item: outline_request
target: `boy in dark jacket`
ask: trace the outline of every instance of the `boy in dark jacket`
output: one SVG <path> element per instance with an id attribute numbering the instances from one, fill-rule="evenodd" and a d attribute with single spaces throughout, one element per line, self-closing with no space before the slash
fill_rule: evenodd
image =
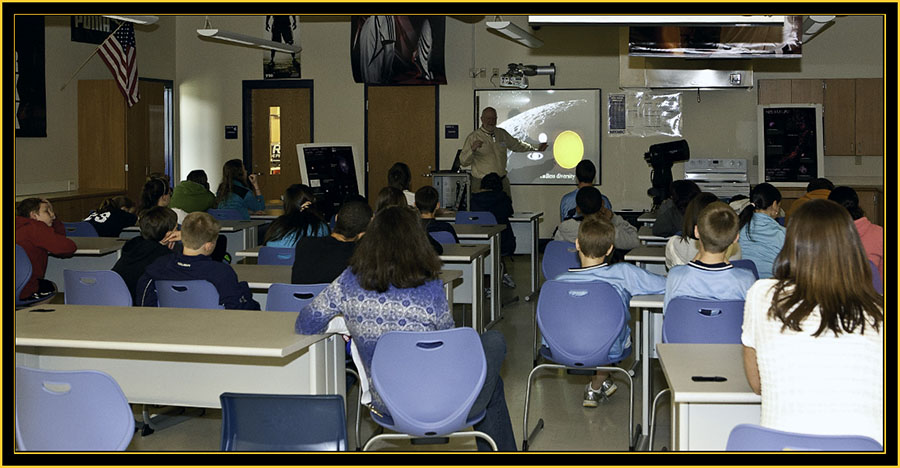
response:
<path id="1" fill-rule="evenodd" d="M 32 274 L 20 293 L 19 299 L 29 301 L 36 301 L 51 298 L 58 288 L 51 282 L 43 278 L 46 272 L 49 254 L 60 257 L 71 257 L 77 249 L 74 242 L 66 237 L 64 224 L 57 220 L 51 204 L 47 199 L 27 198 L 19 203 L 15 220 L 15 242 L 24 249 L 32 265 Z"/>
<path id="2" fill-rule="evenodd" d="M 135 294 L 136 284 L 148 266 L 160 257 L 173 254 L 170 248 L 161 241 L 176 227 L 177 217 L 175 212 L 167 207 L 156 206 L 146 211 L 140 219 L 139 224 L 141 235 L 127 241 L 123 247 L 121 257 L 111 269 L 122 277 L 136 303 L 137 299 Z"/>
<path id="3" fill-rule="evenodd" d="M 449 232 L 452 236 L 455 243 L 459 243 L 459 239 L 451 224 L 444 221 L 439 221 L 435 219 L 435 215 L 438 208 L 440 208 L 438 199 L 439 195 L 436 189 L 432 186 L 423 186 L 415 192 L 415 205 L 419 212 L 421 224 L 428 233 L 442 231 Z"/>
<path id="4" fill-rule="evenodd" d="M 209 255 L 214 251 L 221 224 L 206 212 L 194 212 L 186 216 L 182 224 L 181 237 L 184 251 L 158 259 L 148 267 L 137 283 L 135 305 L 157 307 L 158 301 L 155 280 L 206 280 L 214 285 L 219 295 L 219 303 L 228 309 L 260 310 L 260 304 L 253 299 L 248 284 L 243 281 L 239 282 L 236 274 L 230 265 L 211 259 Z"/>
<path id="5" fill-rule="evenodd" d="M 484 211 L 491 212 L 495 217 L 498 224 L 507 226 L 500 234 L 500 246 L 501 256 L 510 256 L 514 254 L 516 247 L 516 240 L 509 219 L 513 213 L 512 200 L 504 191 L 500 176 L 495 173 L 486 174 L 481 183 L 481 192 L 471 193 L 471 211 Z M 508 273 L 503 273 L 502 280 L 507 287 L 516 288 L 515 282 Z M 505 272 L 505 265 L 501 262 L 501 266 Z"/>

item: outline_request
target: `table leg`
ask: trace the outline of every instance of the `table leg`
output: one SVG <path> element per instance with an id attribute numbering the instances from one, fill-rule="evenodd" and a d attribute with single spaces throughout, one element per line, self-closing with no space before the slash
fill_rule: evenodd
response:
<path id="1" fill-rule="evenodd" d="M 526 301 L 530 301 L 534 296 L 538 289 L 538 249 L 539 239 L 538 218 L 536 218 L 531 221 L 531 228 L 532 228 L 530 260 L 531 265 L 531 291 L 525 298 Z"/>
<path id="2" fill-rule="evenodd" d="M 650 313 L 648 308 L 642 308 L 641 312 L 642 316 L 641 325 L 642 373 L 642 436 L 647 437 L 649 433 L 650 395 L 652 385 L 650 369 Z"/>
<path id="3" fill-rule="evenodd" d="M 500 236 L 497 234 L 491 237 L 491 247 L 490 251 L 492 259 L 491 263 L 492 269 L 490 276 L 491 286 L 491 301 L 490 322 L 485 327 L 485 329 L 489 328 L 495 324 L 502 317 L 501 306 L 501 296 L 500 253 Z"/>
<path id="4" fill-rule="evenodd" d="M 472 322 L 472 327 L 480 334 L 484 331 L 484 327 L 482 321 L 484 306 L 484 257 L 480 256 L 472 262 Z"/>

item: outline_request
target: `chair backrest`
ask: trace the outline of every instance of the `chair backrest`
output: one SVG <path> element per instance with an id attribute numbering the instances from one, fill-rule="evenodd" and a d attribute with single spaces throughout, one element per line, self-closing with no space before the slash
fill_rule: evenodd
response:
<path id="1" fill-rule="evenodd" d="M 301 308 L 314 299 L 322 290 L 328 286 L 328 283 L 318 284 L 294 284 L 274 283 L 269 288 L 266 301 L 266 311 L 275 311 L 299 312 Z"/>
<path id="2" fill-rule="evenodd" d="M 163 307 L 196 308 L 212 309 L 223 308 L 219 303 L 219 295 L 214 285 L 208 281 L 204 280 L 157 280 L 156 284 L 158 299 L 158 306 Z"/>
<path id="3" fill-rule="evenodd" d="M 542 285 L 537 306 L 537 323 L 542 335 L 548 344 L 553 361 L 570 366 L 581 367 L 592 367 L 609 364 L 609 351 L 625 324 L 626 310 L 625 305 L 613 286 L 603 281 L 579 282 L 569 282 L 549 280 Z"/>
<path id="4" fill-rule="evenodd" d="M 232 209 L 208 209 L 206 212 L 218 220 L 243 220 L 244 218 L 238 210 Z"/>
<path id="5" fill-rule="evenodd" d="M 580 267 L 580 260 L 574 243 L 562 241 L 550 241 L 546 246 L 544 251 L 541 265 L 545 280 L 550 280 L 554 279 L 560 274 L 566 272 L 569 268 Z"/>
<path id="6" fill-rule="evenodd" d="M 882 451 L 884 447 L 875 440 L 869 437 L 857 435 L 817 435 L 796 433 L 777 430 L 751 424 L 739 424 L 733 428 L 729 436 L 726 446 L 726 451 L 782 451 L 786 450 L 809 451 Z"/>
<path id="7" fill-rule="evenodd" d="M 261 265 L 293 265 L 295 256 L 296 249 L 292 247 L 278 247 L 262 246 L 260 248 L 257 263 Z"/>
<path id="8" fill-rule="evenodd" d="M 703 300 L 684 297 L 676 297 L 668 303 L 664 312 L 662 341 L 668 343 L 711 343 L 740 344 L 744 309 L 744 300 L 719 301 L 713 300 Z"/>
<path id="9" fill-rule="evenodd" d="M 485 211 L 458 211 L 456 214 L 455 223 L 460 224 L 497 224 L 496 218 L 492 213 Z"/>
<path id="10" fill-rule="evenodd" d="M 109 270 L 88 271 L 84 270 L 67 270 L 63 271 L 65 290 L 64 299 L 66 304 L 132 306 L 132 298 L 131 293 L 121 276 L 116 272 Z"/>
<path id="11" fill-rule="evenodd" d="M 15 378 L 15 407 L 16 439 L 19 449 L 37 451 L 122 451 L 128 446 L 133 436 L 135 425 L 133 413 L 124 394 L 114 379 L 105 373 L 91 370 L 71 371 L 57 371 L 33 369 L 17 366 Z"/>
<path id="12" fill-rule="evenodd" d="M 881 278 L 881 274 L 878 269 L 876 265 L 870 260 L 868 260 L 869 265 L 871 270 L 873 281 L 873 287 L 878 293 L 883 295 L 883 283 Z"/>
<path id="13" fill-rule="evenodd" d="M 734 267 L 739 268 L 747 269 L 751 271 L 754 275 L 757 280 L 759 279 L 759 275 L 758 270 L 755 264 L 752 260 L 748 259 L 739 259 L 737 260 L 730 260 L 730 262 Z"/>
<path id="14" fill-rule="evenodd" d="M 479 335 L 471 328 L 465 327 L 438 331 L 422 332 L 397 331 L 385 333 L 377 342 L 371 366 L 373 384 L 391 416 L 394 430 L 414 436 L 427 436 L 447 434 L 466 427 L 467 416 L 481 390 L 486 377 L 486 360 Z"/>
<path id="15" fill-rule="evenodd" d="M 452 236 L 454 235 L 448 231 L 434 231 L 428 233 L 434 240 L 441 244 L 452 244 L 456 243 L 456 239 Z"/>
<path id="16" fill-rule="evenodd" d="M 224 393 L 220 395 L 222 413 L 222 428 L 221 451 L 347 451 L 348 441 L 343 397 L 339 395 L 291 395 Z"/>
<path id="17" fill-rule="evenodd" d="M 20 304 L 19 296 L 23 288 L 30 278 L 32 273 L 32 266 L 29 258 L 23 247 L 17 244 L 16 243 L 15 250 L 16 282 L 16 287 L 15 291 L 16 303 Z"/>
<path id="18" fill-rule="evenodd" d="M 95 228 L 88 222 L 84 221 L 78 222 L 63 222 L 65 228 L 67 237 L 98 237 L 98 234 Z"/>

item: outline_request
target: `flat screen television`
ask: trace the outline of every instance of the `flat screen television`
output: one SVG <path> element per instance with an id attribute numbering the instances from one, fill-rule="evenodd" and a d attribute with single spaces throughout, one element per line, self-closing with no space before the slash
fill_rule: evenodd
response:
<path id="1" fill-rule="evenodd" d="M 310 187 L 318 200 L 318 205 L 329 217 L 337 212 L 338 208 L 348 195 L 362 195 L 359 189 L 361 185 L 362 175 L 360 170 L 355 163 L 355 150 L 354 145 L 341 143 L 311 143 L 297 145 L 297 150 L 301 181 Z"/>
<path id="2" fill-rule="evenodd" d="M 775 186 L 804 187 L 811 181 L 824 176 L 824 166 L 822 106 L 818 104 L 779 104 L 758 106 L 758 160 L 759 182 L 767 182 Z"/>

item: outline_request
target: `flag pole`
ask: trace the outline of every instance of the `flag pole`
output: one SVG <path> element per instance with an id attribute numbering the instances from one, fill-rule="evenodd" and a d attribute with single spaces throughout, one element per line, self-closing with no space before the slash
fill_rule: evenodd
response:
<path id="1" fill-rule="evenodd" d="M 60 91 L 63 91 L 65 88 L 75 77 L 93 56 L 97 54 L 100 48 L 103 44 L 102 43 L 96 47 L 92 53 L 88 56 L 76 70 L 70 78 L 60 87 Z M 120 28 L 127 23 L 123 22 L 109 35 L 115 34 Z"/>

